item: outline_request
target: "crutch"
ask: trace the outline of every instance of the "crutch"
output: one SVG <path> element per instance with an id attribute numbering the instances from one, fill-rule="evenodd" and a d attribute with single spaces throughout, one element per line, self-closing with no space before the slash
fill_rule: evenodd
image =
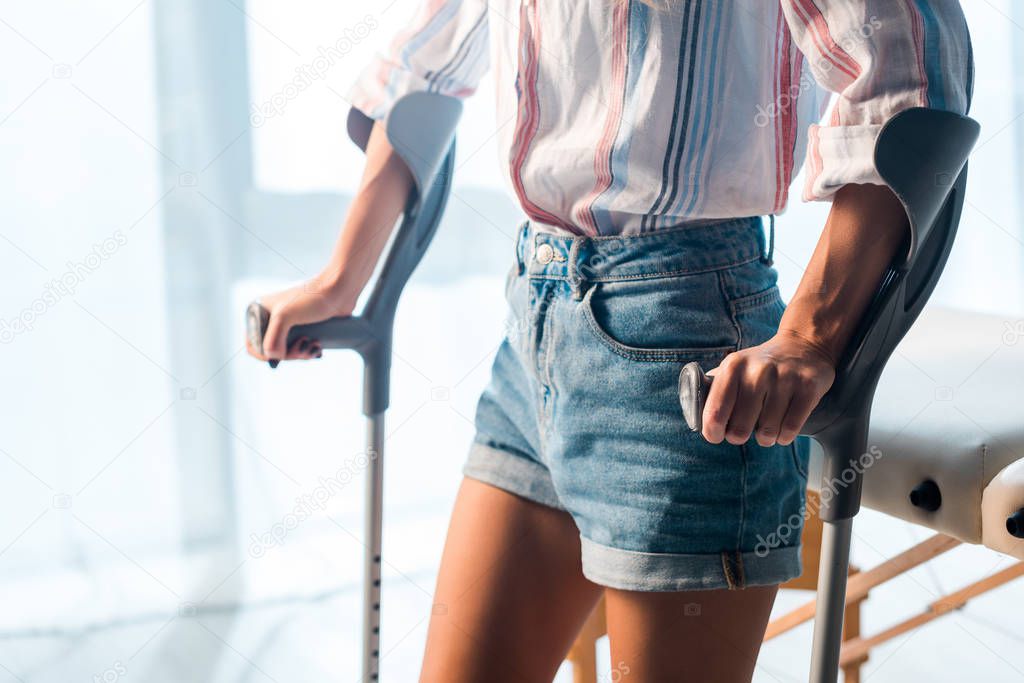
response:
<path id="1" fill-rule="evenodd" d="M 963 206 L 967 172 L 967 158 L 979 135 L 979 124 L 967 117 L 935 109 L 914 108 L 895 115 L 880 131 L 874 151 L 875 166 L 906 209 L 910 227 L 909 242 L 884 275 L 876 293 L 838 365 L 834 384 L 809 418 L 801 433 L 816 438 L 823 450 L 820 515 L 824 523 L 810 677 L 811 683 L 833 683 L 837 680 L 853 519 L 860 507 L 863 470 L 871 464 L 867 450 L 869 416 L 875 389 L 887 359 L 916 319 L 935 286 L 950 253 Z M 682 368 L 679 379 L 680 402 L 687 424 L 695 431 L 701 431 L 701 417 L 711 380 L 695 362 Z"/>
<path id="2" fill-rule="evenodd" d="M 367 302 L 360 314 L 296 327 L 289 332 L 288 344 L 302 336 L 318 339 L 324 349 L 350 349 L 359 353 L 364 363 L 363 411 L 367 418 L 368 463 L 366 485 L 362 682 L 377 681 L 379 676 L 379 644 L 381 579 L 384 415 L 389 403 L 391 348 L 395 310 L 403 288 L 428 247 L 442 216 L 450 190 L 455 151 L 454 130 L 463 108 L 457 99 L 432 93 L 411 93 L 397 101 L 387 117 L 386 132 L 391 146 L 408 166 L 414 179 L 414 187 L 404 210 L 403 217 Z M 270 315 L 257 301 L 248 306 L 246 314 L 247 333 L 253 348 L 260 349 Z M 351 139 L 364 151 L 374 122 L 357 109 L 351 109 L 348 120 L 348 131 Z"/>

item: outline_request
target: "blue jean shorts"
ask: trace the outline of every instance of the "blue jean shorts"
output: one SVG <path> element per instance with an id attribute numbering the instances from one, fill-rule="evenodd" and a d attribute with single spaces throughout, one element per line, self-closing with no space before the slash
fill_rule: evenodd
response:
<path id="1" fill-rule="evenodd" d="M 632 236 L 586 238 L 553 235 L 523 224 L 505 290 L 511 311 L 506 336 L 496 355 L 490 383 L 479 400 L 475 422 L 477 432 L 463 474 L 572 516 L 581 534 L 583 574 L 602 586 L 639 591 L 731 589 L 780 583 L 801 574 L 799 545 L 804 511 L 808 450 L 803 436 L 790 446 L 761 447 L 752 439 L 743 445 L 711 444 L 687 428 L 678 402 L 677 381 L 681 366 L 695 360 L 708 371 L 734 350 L 762 343 L 775 334 L 784 308 L 766 250 L 761 218 L 748 218 Z"/>

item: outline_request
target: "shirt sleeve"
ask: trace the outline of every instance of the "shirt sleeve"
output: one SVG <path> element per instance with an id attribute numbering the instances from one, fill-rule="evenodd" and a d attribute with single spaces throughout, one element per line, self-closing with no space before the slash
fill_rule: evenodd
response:
<path id="1" fill-rule="evenodd" d="M 348 102 L 373 119 L 384 119 L 397 100 L 411 92 L 433 92 L 458 97 L 466 97 L 472 94 L 489 66 L 489 38 L 486 0 L 421 0 L 420 8 L 411 22 L 393 38 L 387 51 L 375 56 L 362 72 L 348 92 Z"/>
<path id="2" fill-rule="evenodd" d="M 902 110 L 921 106 L 966 114 L 970 101 L 973 77 L 973 58 L 967 24 L 958 0 L 780 0 L 793 39 L 805 57 L 817 83 L 837 95 L 828 124 L 810 126 L 805 167 L 806 182 L 803 195 L 805 201 L 828 200 L 841 186 L 851 183 L 885 184 L 874 165 L 874 143 L 883 124 Z"/>

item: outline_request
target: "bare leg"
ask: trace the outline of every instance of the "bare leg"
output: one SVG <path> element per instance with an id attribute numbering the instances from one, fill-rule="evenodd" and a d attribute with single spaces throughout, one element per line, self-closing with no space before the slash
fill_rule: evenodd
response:
<path id="1" fill-rule="evenodd" d="M 750 683 L 760 646 L 778 586 L 767 586 L 735 591 L 720 590 L 667 593 L 650 593 L 606 590 L 606 599 L 613 672 L 618 671 L 616 681 L 698 681 L 702 683 Z"/>
<path id="2" fill-rule="evenodd" d="M 464 479 L 454 507 L 442 560 L 420 683 L 489 683 L 551 681 L 603 589 L 582 577 L 579 533 L 570 515 L 529 501 L 471 479 Z"/>

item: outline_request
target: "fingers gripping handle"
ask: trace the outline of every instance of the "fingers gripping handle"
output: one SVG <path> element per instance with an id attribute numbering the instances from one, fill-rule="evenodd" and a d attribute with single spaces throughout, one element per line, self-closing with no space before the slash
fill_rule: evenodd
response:
<path id="1" fill-rule="evenodd" d="M 286 347 L 290 348 L 293 342 L 302 336 L 317 340 L 324 349 L 353 349 L 367 356 L 372 347 L 384 345 L 385 335 L 381 332 L 375 333 L 367 321 L 359 316 L 331 318 L 317 323 L 293 326 L 289 331 Z M 270 312 L 258 302 L 254 301 L 248 305 L 246 312 L 246 332 L 250 347 L 264 355 L 263 344 L 270 318 Z"/>
<path id="2" fill-rule="evenodd" d="M 696 433 L 702 431 L 702 415 L 711 386 L 712 378 L 705 373 L 697 362 L 690 362 L 683 367 L 679 375 L 678 385 L 679 399 L 684 418 L 689 428 Z"/>

